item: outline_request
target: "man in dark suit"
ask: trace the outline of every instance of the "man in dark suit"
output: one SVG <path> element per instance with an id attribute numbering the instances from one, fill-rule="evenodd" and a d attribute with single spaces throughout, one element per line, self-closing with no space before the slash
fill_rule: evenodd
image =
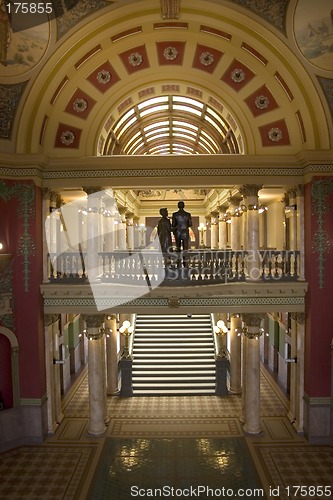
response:
<path id="1" fill-rule="evenodd" d="M 175 236 L 177 252 L 186 251 L 189 247 L 189 229 L 192 225 L 191 214 L 184 210 L 185 205 L 183 201 L 179 201 L 178 206 L 179 210 L 173 214 L 172 219 L 172 230 Z"/>

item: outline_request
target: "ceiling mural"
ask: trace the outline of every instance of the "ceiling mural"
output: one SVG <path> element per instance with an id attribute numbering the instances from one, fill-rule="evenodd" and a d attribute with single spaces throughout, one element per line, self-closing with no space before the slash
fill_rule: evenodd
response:
<path id="1" fill-rule="evenodd" d="M 332 70 L 333 66 L 333 7 L 332 0 L 317 0 L 315 3 L 315 9 L 313 0 L 299 0 L 295 11 L 294 26 L 296 40 L 299 48 L 304 57 L 317 67 L 326 70 Z"/>
<path id="2" fill-rule="evenodd" d="M 289 1 L 290 0 L 230 0 L 247 8 L 264 19 L 271 24 L 281 31 L 285 33 L 286 18 Z"/>
<path id="3" fill-rule="evenodd" d="M 5 0 L 0 0 L 0 76 L 3 77 L 20 75 L 28 72 L 38 64 L 45 54 L 49 41 L 50 31 L 48 22 L 39 25 L 25 30 L 14 32 L 9 21 L 5 6 Z"/>

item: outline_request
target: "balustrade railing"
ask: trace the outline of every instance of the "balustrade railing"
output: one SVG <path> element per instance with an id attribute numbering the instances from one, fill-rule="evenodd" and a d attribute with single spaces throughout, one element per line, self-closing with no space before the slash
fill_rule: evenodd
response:
<path id="1" fill-rule="evenodd" d="M 139 284 L 145 281 L 153 283 L 158 280 L 163 285 L 183 284 L 220 283 L 242 282 L 252 278 L 247 271 L 247 264 L 253 256 L 250 251 L 198 249 L 181 253 L 171 252 L 163 256 L 157 251 L 142 250 L 105 252 L 99 252 L 98 275 L 101 282 L 113 282 Z M 282 250 L 259 250 L 260 266 L 256 271 L 256 277 L 265 281 L 296 281 L 299 276 L 299 251 Z M 86 253 L 67 252 L 60 255 L 49 254 L 50 281 L 56 283 L 85 283 L 88 279 L 88 274 L 85 263 Z"/>

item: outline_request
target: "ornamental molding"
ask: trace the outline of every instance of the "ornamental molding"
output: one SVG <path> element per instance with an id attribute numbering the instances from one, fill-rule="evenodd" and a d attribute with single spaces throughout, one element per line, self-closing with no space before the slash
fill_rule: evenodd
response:
<path id="1" fill-rule="evenodd" d="M 104 315 L 102 314 L 100 315 L 85 315 L 83 316 L 83 320 L 85 321 L 87 328 L 100 328 L 102 325 L 105 319 Z"/>
<path id="2" fill-rule="evenodd" d="M 97 73 L 96 78 L 99 83 L 105 85 L 110 82 L 112 76 L 111 73 L 107 70 L 103 69 Z"/>
<path id="3" fill-rule="evenodd" d="M 86 100 L 82 98 L 77 98 L 73 103 L 73 108 L 77 113 L 81 113 L 87 110 L 88 104 L 87 100 Z"/>
<path id="4" fill-rule="evenodd" d="M 283 135 L 281 129 L 280 129 L 276 127 L 272 127 L 268 132 L 268 138 L 273 142 L 278 142 L 281 140 L 282 140 Z"/>
<path id="5" fill-rule="evenodd" d="M 163 55 L 166 60 L 174 61 L 178 56 L 178 51 L 176 47 L 171 46 L 164 48 Z"/>
<path id="6" fill-rule="evenodd" d="M 242 83 L 245 79 L 245 72 L 241 69 L 235 68 L 231 73 L 231 78 L 234 83 Z"/>
<path id="7" fill-rule="evenodd" d="M 246 313 L 242 315 L 242 318 L 245 323 L 248 327 L 260 327 L 263 317 L 263 315 L 254 313 Z"/>
<path id="8" fill-rule="evenodd" d="M 136 67 L 141 65 L 143 61 L 143 59 L 142 55 L 138 52 L 134 52 L 130 54 L 128 58 L 128 61 L 131 66 Z"/>
<path id="9" fill-rule="evenodd" d="M 76 285 L 44 284 L 40 286 L 44 300 L 44 313 L 54 313 L 75 311 L 84 314 L 96 316 L 97 312 L 103 310 L 105 315 L 109 314 L 108 310 L 129 311 L 147 311 L 153 307 L 166 312 L 175 308 L 180 309 L 199 308 L 240 313 L 261 313 L 277 311 L 300 312 L 305 311 L 305 295 L 307 288 L 307 283 L 303 282 L 288 283 L 278 284 L 257 284 L 251 283 L 207 285 L 195 286 L 159 287 L 144 296 L 125 303 L 128 298 L 112 297 L 108 291 L 108 288 L 103 286 L 98 290 L 94 286 L 94 296 L 89 285 Z"/>
<path id="10" fill-rule="evenodd" d="M 311 406 L 331 406 L 333 403 L 333 398 L 331 397 L 310 397 L 308 394 L 304 393 L 304 399 L 308 405 L 309 404 Z"/>
<path id="11" fill-rule="evenodd" d="M 313 237 L 312 246 L 313 253 L 317 253 L 319 289 L 324 288 L 325 280 L 325 267 L 326 255 L 329 251 L 331 247 L 330 239 L 325 228 L 327 222 L 326 217 L 330 210 L 330 205 L 328 201 L 329 196 L 333 193 L 333 178 L 326 178 L 322 179 L 314 180 L 311 186 L 312 206 L 312 215 L 317 217 L 317 228 Z"/>
<path id="12" fill-rule="evenodd" d="M 18 240 L 16 252 L 18 256 L 23 258 L 23 275 L 24 291 L 29 293 L 30 281 L 30 267 L 31 257 L 35 256 L 36 246 L 31 233 L 31 220 L 35 218 L 35 210 L 34 206 L 35 200 L 35 196 L 34 185 L 31 183 L 19 183 L 12 184 L 5 181 L 0 181 L 0 198 L 4 199 L 7 202 L 14 198 L 18 200 L 19 204 L 17 211 L 18 218 L 21 222 L 22 231 Z"/>
<path id="13" fill-rule="evenodd" d="M 208 52 L 203 52 L 200 56 L 200 63 L 205 66 L 207 67 L 212 65 L 214 62 L 214 57 L 212 53 Z"/>
<path id="14" fill-rule="evenodd" d="M 310 164 L 304 167 L 300 166 L 296 167 L 299 162 L 296 158 L 293 164 L 296 166 L 281 167 L 260 166 L 242 167 L 235 166 L 212 168 L 158 168 L 149 169 L 145 168 L 127 169 L 118 169 L 108 168 L 92 170 L 91 167 L 74 169 L 69 164 L 56 168 L 52 165 L 31 166 L 18 165 L 4 159 L 0 168 L 0 177 L 7 178 L 37 178 L 47 181 L 73 179 L 83 179 L 88 178 L 93 179 L 123 177 L 149 177 L 182 176 L 190 177 L 197 176 L 252 176 L 299 177 L 301 182 L 304 175 L 333 174 L 333 163 L 321 164 Z M 30 159 L 27 164 L 32 163 Z M 97 160 L 100 162 L 100 156 Z"/>

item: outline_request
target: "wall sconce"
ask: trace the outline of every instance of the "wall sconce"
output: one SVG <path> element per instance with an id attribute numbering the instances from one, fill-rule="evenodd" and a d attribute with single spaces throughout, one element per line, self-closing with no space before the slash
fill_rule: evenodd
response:
<path id="1" fill-rule="evenodd" d="M 205 247 L 204 240 L 204 234 L 207 229 L 206 225 L 202 222 L 199 225 L 198 229 L 200 236 L 200 247 L 204 248 Z"/>
<path id="2" fill-rule="evenodd" d="M 221 338 L 226 336 L 229 330 L 228 329 L 223 320 L 218 320 L 216 324 L 215 326 L 214 324 L 214 332 L 216 336 L 220 339 L 219 343 L 220 345 L 221 339 Z M 227 352 L 224 346 L 219 345 L 219 350 L 218 348 L 217 358 L 224 358 L 228 357 Z"/>
<path id="3" fill-rule="evenodd" d="M 125 338 L 125 343 L 122 354 L 121 355 L 122 358 L 131 358 L 131 356 L 129 350 L 129 338 L 132 334 L 134 332 L 134 328 L 128 320 L 125 320 L 122 325 L 119 329 L 120 334 Z"/>
<path id="4" fill-rule="evenodd" d="M 147 227 L 143 223 L 136 227 L 136 228 L 140 235 L 140 247 L 145 247 L 145 235 L 147 231 Z"/>

